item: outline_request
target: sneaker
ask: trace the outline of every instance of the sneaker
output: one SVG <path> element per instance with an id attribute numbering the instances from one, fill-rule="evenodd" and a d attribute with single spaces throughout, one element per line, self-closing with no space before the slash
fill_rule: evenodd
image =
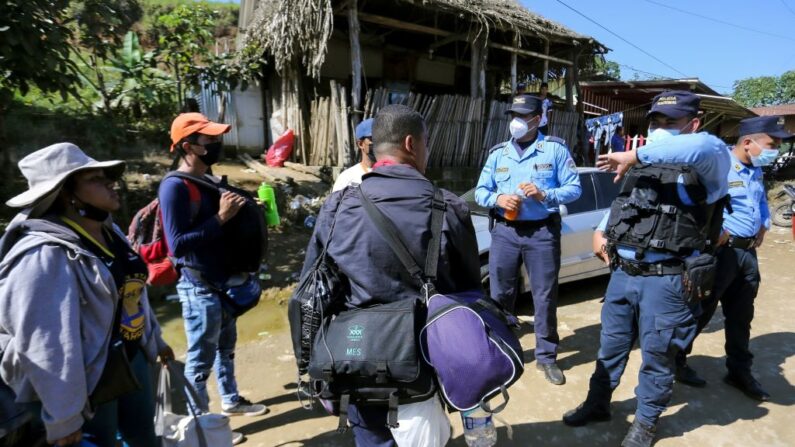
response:
<path id="1" fill-rule="evenodd" d="M 233 431 L 232 434 L 232 445 L 237 445 L 241 443 L 245 440 L 245 437 L 242 433 Z"/>
<path id="2" fill-rule="evenodd" d="M 267 407 L 262 404 L 254 404 L 250 401 L 240 396 L 234 405 L 222 405 L 222 414 L 226 416 L 236 416 L 240 415 L 249 416 L 257 416 L 265 414 L 267 411 Z"/>

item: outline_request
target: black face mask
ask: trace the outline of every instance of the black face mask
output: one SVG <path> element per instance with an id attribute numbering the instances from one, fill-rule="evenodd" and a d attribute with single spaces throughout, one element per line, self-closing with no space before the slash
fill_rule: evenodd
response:
<path id="1" fill-rule="evenodd" d="M 73 203 L 79 215 L 88 219 L 100 222 L 105 222 L 109 218 L 110 214 L 109 212 L 96 207 L 81 200 L 82 206 L 78 207 L 77 203 L 73 201 Z"/>
<path id="2" fill-rule="evenodd" d="M 370 144 L 368 147 L 368 151 L 367 155 L 369 159 L 373 165 L 377 162 L 373 149 L 373 144 Z"/>
<path id="3" fill-rule="evenodd" d="M 197 157 L 206 165 L 210 166 L 218 162 L 221 154 L 222 146 L 222 142 L 214 142 L 201 146 L 205 148 L 206 152 L 205 154 Z"/>

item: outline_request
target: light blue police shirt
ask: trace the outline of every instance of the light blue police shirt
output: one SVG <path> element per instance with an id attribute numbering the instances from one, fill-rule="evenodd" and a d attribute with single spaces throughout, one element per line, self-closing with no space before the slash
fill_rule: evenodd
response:
<path id="1" fill-rule="evenodd" d="M 720 139 L 707 133 L 677 135 L 639 148 L 637 155 L 640 162 L 644 164 L 686 164 L 692 166 L 696 173 L 700 183 L 704 186 L 707 192 L 706 203 L 714 203 L 727 194 L 728 188 L 726 173 L 729 169 L 730 163 L 729 149 Z M 653 263 L 673 258 L 671 254 L 648 250 L 641 262 Z M 619 245 L 617 249 L 618 255 L 625 259 L 636 260 L 634 248 Z M 685 191 L 682 179 L 680 177 L 678 192 L 681 200 L 686 204 L 690 205 L 694 204 Z M 605 232 L 610 213 L 608 211 L 596 229 Z"/>
<path id="2" fill-rule="evenodd" d="M 481 206 L 491 208 L 496 207 L 497 197 L 501 194 L 516 194 L 520 183 L 533 183 L 546 194 L 545 200 L 541 202 L 529 197 L 523 200 L 517 220 L 539 220 L 547 218 L 551 213 L 557 213 L 561 204 L 566 204 L 578 199 L 582 191 L 575 163 L 570 157 L 568 149 L 559 138 L 546 137 L 539 132 L 536 141 L 527 148 L 521 157 L 517 152 L 518 146 L 512 138 L 490 154 L 479 178 L 475 193 L 476 202 Z M 504 209 L 497 208 L 500 215 L 504 215 Z"/>
<path id="3" fill-rule="evenodd" d="M 750 167 L 742 163 L 734 154 L 730 152 L 731 165 L 728 174 L 728 191 L 731 197 L 732 214 L 725 210 L 723 228 L 734 236 L 746 238 L 755 237 L 762 227 L 770 229 L 770 216 L 766 194 L 763 182 L 763 173 L 760 167 Z"/>

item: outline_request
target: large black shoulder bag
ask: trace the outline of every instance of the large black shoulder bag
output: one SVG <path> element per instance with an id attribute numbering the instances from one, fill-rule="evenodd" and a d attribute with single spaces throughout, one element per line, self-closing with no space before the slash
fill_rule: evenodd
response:
<path id="1" fill-rule="evenodd" d="M 348 404 L 353 403 L 360 405 L 388 405 L 387 426 L 397 428 L 398 405 L 426 400 L 436 392 L 435 380 L 431 369 L 423 359 L 420 351 L 419 334 L 427 318 L 426 301 L 433 293 L 439 254 L 445 204 L 440 190 L 436 189 L 434 194 L 431 224 L 432 236 L 428 250 L 424 270 L 419 266 L 406 247 L 393 223 L 386 218 L 360 187 L 359 191 L 365 211 L 388 244 L 409 272 L 420 284 L 422 292 L 415 300 L 404 300 L 341 312 L 332 318 L 326 318 L 315 341 L 309 365 L 309 374 L 312 379 L 324 381 L 325 386 L 319 397 L 323 399 L 340 398 L 339 431 L 345 431 L 347 424 Z"/>

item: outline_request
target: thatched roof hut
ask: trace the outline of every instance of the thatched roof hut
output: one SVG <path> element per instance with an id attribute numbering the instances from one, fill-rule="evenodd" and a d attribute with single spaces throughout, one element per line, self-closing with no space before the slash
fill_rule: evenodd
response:
<path id="1" fill-rule="evenodd" d="M 351 3 L 327 0 L 272 0 L 267 1 L 248 1 L 256 4 L 253 16 L 242 28 L 243 44 L 257 43 L 264 52 L 272 56 L 276 67 L 280 71 L 295 57 L 299 57 L 310 75 L 317 75 L 324 61 L 334 24 L 335 5 L 337 14 Z M 385 6 L 389 4 L 395 8 L 404 9 L 404 5 L 420 9 L 426 17 L 437 19 L 436 13 L 446 13 L 459 19 L 467 26 L 476 25 L 475 33 L 484 32 L 487 36 L 495 31 L 513 33 L 529 38 L 536 37 L 571 47 L 577 47 L 599 53 L 605 53 L 608 49 L 592 38 L 575 32 L 562 25 L 534 13 L 519 5 L 516 0 L 395 0 L 391 1 L 361 2 L 363 10 L 371 6 Z"/>
<path id="2" fill-rule="evenodd" d="M 490 100 L 506 100 L 506 93 L 513 92 L 519 79 L 557 82 L 561 110 L 573 114 L 578 67 L 609 51 L 602 43 L 533 13 L 512 0 L 241 0 L 240 45 L 257 46 L 269 62 L 264 88 L 272 100 L 264 102 L 274 110 L 282 110 L 288 125 L 300 135 L 299 160 L 310 162 L 312 117 L 309 112 L 323 105 L 310 103 L 319 96 L 338 96 L 330 111 L 343 107 L 348 115 L 347 131 L 368 113 L 367 104 L 378 92 L 367 92 L 367 88 L 381 87 L 387 90 L 387 102 L 410 101 L 409 95 L 416 94 L 417 107 L 424 103 L 423 95 L 467 95 L 483 104 L 458 103 L 469 110 L 464 119 L 479 123 L 466 142 L 477 152 L 487 143 L 481 137 L 488 129 Z M 574 144 L 576 120 L 568 116 L 566 135 Z M 339 148 L 338 164 L 348 164 L 354 154 L 345 154 L 346 149 Z M 459 163 L 474 164 L 480 159 L 475 155 L 460 158 Z M 348 138 L 333 141 L 338 146 L 351 143 Z M 492 132 L 495 138 L 503 138 L 498 132 Z M 428 106 L 427 111 L 432 114 L 435 108 Z"/>

